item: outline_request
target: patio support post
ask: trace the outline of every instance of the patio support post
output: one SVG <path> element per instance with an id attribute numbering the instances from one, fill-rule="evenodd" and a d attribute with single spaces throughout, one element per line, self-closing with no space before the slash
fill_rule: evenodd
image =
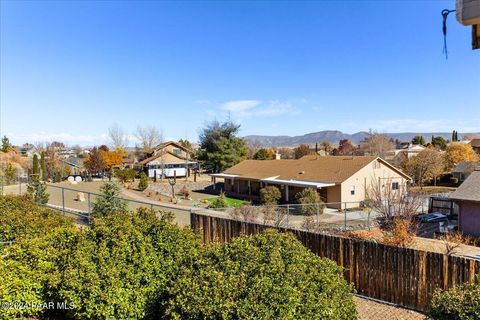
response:
<path id="1" fill-rule="evenodd" d="M 285 201 L 288 202 L 289 202 L 289 187 L 286 183 L 285 185 Z"/>

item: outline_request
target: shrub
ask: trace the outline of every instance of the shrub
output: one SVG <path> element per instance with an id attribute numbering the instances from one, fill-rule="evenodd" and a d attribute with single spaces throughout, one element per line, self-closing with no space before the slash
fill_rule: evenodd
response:
<path id="1" fill-rule="evenodd" d="M 40 280 L 41 276 L 38 271 L 34 269 L 30 266 L 22 262 L 0 256 L 0 273 L 2 276 L 2 281 L 0 281 L 0 302 L 3 306 L 4 303 L 10 303 L 21 302 L 33 304 L 39 304 L 44 302 L 42 291 L 43 287 Z M 21 308 L 2 308 L 0 310 L 0 319 L 7 319 L 28 317 L 40 315 L 42 310 L 33 307 Z"/>
<path id="2" fill-rule="evenodd" d="M 143 171 L 140 175 L 140 180 L 138 185 L 138 189 L 141 191 L 143 191 L 147 189 L 148 187 L 148 178 L 147 176 Z"/>
<path id="3" fill-rule="evenodd" d="M 213 200 L 208 206 L 208 208 L 225 208 L 229 206 L 225 196 L 224 193 L 221 193 L 218 197 Z"/>
<path id="4" fill-rule="evenodd" d="M 189 197 L 190 193 L 190 190 L 189 189 L 185 184 L 181 189 L 179 193 L 182 196 L 186 199 Z"/>
<path id="5" fill-rule="evenodd" d="M 62 216 L 59 212 L 39 206 L 33 202 L 28 196 L 0 196 L 0 241 L 4 241 L 17 240 L 21 238 L 40 238 L 51 232 L 58 227 L 67 226 L 72 224 L 72 219 Z"/>
<path id="6" fill-rule="evenodd" d="M 121 169 L 115 171 L 115 176 L 123 183 L 130 181 L 132 181 L 133 182 L 135 178 L 137 172 L 135 170 L 131 169 Z"/>
<path id="7" fill-rule="evenodd" d="M 417 226 L 412 219 L 408 219 L 396 218 L 393 223 L 393 229 L 384 231 L 383 238 L 383 243 L 390 245 L 405 247 L 409 245 L 414 241 L 415 237 L 415 230 Z"/>
<path id="8" fill-rule="evenodd" d="M 77 308 L 67 311 L 70 317 L 78 319 L 138 319 L 155 316 L 160 311 L 164 294 L 174 281 L 182 268 L 189 266 L 198 254 L 199 242 L 191 231 L 182 229 L 169 223 L 171 219 L 168 214 L 159 220 L 155 214 L 163 214 L 145 208 L 134 213 L 125 212 L 94 219 L 92 226 L 79 237 L 72 247 L 72 253 L 58 263 L 63 267 L 57 291 L 58 301 L 72 302 Z"/>
<path id="9" fill-rule="evenodd" d="M 170 292 L 166 312 L 167 317 L 178 319 L 356 319 L 357 315 L 352 297 L 354 288 L 342 278 L 342 269 L 330 260 L 320 258 L 304 247 L 293 235 L 272 230 L 267 231 L 254 237 L 238 237 L 233 242 L 222 245 L 211 245 L 205 252 L 190 268 L 185 268 Z"/>
<path id="10" fill-rule="evenodd" d="M 49 194 L 46 191 L 47 187 L 45 182 L 41 182 L 38 177 L 36 177 L 28 184 L 27 188 L 27 192 L 32 198 L 35 202 L 40 204 L 44 204 L 48 203 L 49 198 Z"/>
<path id="11" fill-rule="evenodd" d="M 317 191 L 309 188 L 305 188 L 300 192 L 296 194 L 297 202 L 301 205 L 301 209 L 302 213 L 308 216 L 320 214 L 323 214 L 325 205 L 321 200 L 319 195 Z"/>
<path id="12" fill-rule="evenodd" d="M 265 205 L 276 205 L 278 204 L 280 199 L 281 199 L 281 193 L 279 189 L 277 187 L 273 186 L 269 186 L 262 188 L 260 191 L 260 195 L 261 203 Z"/>
<path id="13" fill-rule="evenodd" d="M 235 207 L 230 213 L 230 217 L 231 216 L 236 219 L 242 219 L 245 221 L 252 222 L 256 221 L 257 215 L 258 217 L 258 212 L 256 207 L 251 206 L 251 204 L 246 204 L 248 205 L 243 205 L 239 207 Z"/>
<path id="14" fill-rule="evenodd" d="M 126 202 L 120 198 L 120 187 L 114 182 L 105 182 L 100 188 L 101 196 L 97 196 L 93 204 L 92 213 L 96 216 L 103 216 L 119 211 L 125 211 L 127 206 Z"/>
<path id="15" fill-rule="evenodd" d="M 480 284 L 476 284 L 470 283 L 471 284 L 458 285 L 446 291 L 439 289 L 434 293 L 430 302 L 430 310 L 428 314 L 432 319 L 439 320 L 473 320 L 480 319 Z"/>
<path id="16" fill-rule="evenodd" d="M 47 295 L 49 284 L 56 279 L 57 266 L 55 262 L 57 257 L 66 253 L 58 248 L 64 242 L 60 236 L 66 233 L 76 232 L 71 219 L 63 217 L 59 212 L 40 207 L 34 203 L 27 197 L 5 196 L 0 198 L 0 241 L 14 240 L 13 245 L 0 246 L 0 273 L 2 277 L 0 284 L 0 303 L 22 302 L 30 304 L 28 308 L 18 308 L 0 309 L 0 319 L 25 318 L 40 316 L 45 310 L 35 307 L 31 304 L 39 305 L 49 300 Z"/>

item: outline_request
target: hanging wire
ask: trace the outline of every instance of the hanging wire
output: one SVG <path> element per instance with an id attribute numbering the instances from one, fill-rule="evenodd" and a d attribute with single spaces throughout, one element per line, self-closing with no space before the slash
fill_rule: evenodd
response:
<path id="1" fill-rule="evenodd" d="M 442 53 L 445 54 L 446 59 L 448 59 L 447 43 L 446 40 L 447 28 L 446 23 L 448 15 L 449 14 L 456 11 L 457 10 L 451 10 L 445 9 L 441 12 L 443 19 L 443 28 L 444 44 L 443 48 Z"/>

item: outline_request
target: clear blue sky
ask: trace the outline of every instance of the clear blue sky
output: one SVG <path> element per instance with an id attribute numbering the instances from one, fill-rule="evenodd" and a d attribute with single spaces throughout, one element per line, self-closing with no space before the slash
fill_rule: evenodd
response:
<path id="1" fill-rule="evenodd" d="M 334 128 L 350 133 L 371 128 L 383 132 L 414 131 L 480 131 L 480 50 L 471 51 L 471 28 L 459 25 L 453 13 L 448 20 L 449 60 L 442 56 L 441 9 L 454 7 L 454 0 L 443 1 L 217 2 L 93 1 L 79 2 L 1 1 L 1 131 L 16 143 L 57 140 L 88 145 L 103 142 L 109 126 L 116 122 L 132 133 L 137 125 L 155 125 L 163 130 L 165 137 L 197 139 L 199 129 L 207 120 L 232 118 L 242 124 L 241 134 L 294 135 Z"/>

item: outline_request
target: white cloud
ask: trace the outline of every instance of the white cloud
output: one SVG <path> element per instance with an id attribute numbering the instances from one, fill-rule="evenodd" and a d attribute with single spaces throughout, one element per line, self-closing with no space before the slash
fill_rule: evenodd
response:
<path id="1" fill-rule="evenodd" d="M 12 143 L 19 145 L 27 142 L 31 143 L 42 142 L 46 142 L 59 141 L 68 144 L 95 145 L 102 144 L 108 142 L 108 135 L 105 133 L 97 135 L 74 135 L 67 133 L 56 133 L 46 132 L 40 131 L 40 132 L 20 134 L 7 133 L 6 135 L 11 139 Z"/>
<path id="2" fill-rule="evenodd" d="M 229 101 L 225 103 L 221 106 L 221 109 L 227 111 L 234 113 L 242 113 L 252 109 L 259 105 L 262 101 L 254 100 L 232 100 L 234 101 Z"/>
<path id="3" fill-rule="evenodd" d="M 220 106 L 220 110 L 225 112 L 229 112 L 233 116 L 237 118 L 245 118 L 253 116 L 276 116 L 288 114 L 292 115 L 300 113 L 299 109 L 295 108 L 291 102 L 287 101 L 272 100 L 268 101 L 252 100 L 233 100 L 225 103 Z"/>
<path id="4" fill-rule="evenodd" d="M 270 101 L 265 105 L 258 109 L 255 113 L 256 115 L 273 116 L 285 115 L 287 114 L 292 115 L 299 114 L 300 110 L 299 109 L 294 107 L 290 102 L 284 102 L 276 100 L 272 100 L 274 101 Z"/>

